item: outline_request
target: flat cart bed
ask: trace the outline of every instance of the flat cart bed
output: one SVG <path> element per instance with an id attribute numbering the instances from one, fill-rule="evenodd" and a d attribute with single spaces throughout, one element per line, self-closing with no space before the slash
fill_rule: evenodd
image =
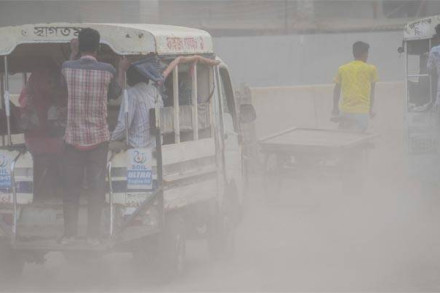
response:
<path id="1" fill-rule="evenodd" d="M 282 183 L 282 178 L 286 175 L 298 178 L 316 181 L 321 174 L 327 177 L 336 177 L 342 180 L 353 181 L 349 176 L 357 176 L 359 170 L 362 170 L 366 164 L 368 152 L 372 145 L 372 140 L 377 136 L 370 133 L 360 133 L 337 130 L 298 128 L 292 128 L 265 138 L 259 141 L 261 151 L 264 156 L 264 187 L 266 191 L 266 195 L 272 194 L 276 194 Z M 304 180 L 300 181 L 305 184 Z"/>
<path id="2" fill-rule="evenodd" d="M 293 128 L 278 133 L 260 140 L 259 144 L 263 152 L 269 152 L 310 153 L 322 154 L 325 153 L 333 153 L 349 149 L 366 146 L 371 142 L 375 135 L 366 133 L 347 132 L 338 130 L 317 129 L 299 128 Z"/>

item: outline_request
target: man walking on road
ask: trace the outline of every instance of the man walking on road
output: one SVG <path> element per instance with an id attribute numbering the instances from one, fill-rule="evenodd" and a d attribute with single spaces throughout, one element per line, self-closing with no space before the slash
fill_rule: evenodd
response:
<path id="1" fill-rule="evenodd" d="M 340 123 L 340 128 L 345 130 L 358 131 L 362 132 L 367 130 L 369 118 L 374 117 L 373 107 L 374 103 L 375 84 L 377 80 L 377 71 L 375 66 L 367 63 L 369 48 L 368 44 L 360 41 L 353 43 L 353 55 L 355 60 L 339 67 L 337 74 L 334 80 L 335 84 L 333 102 L 332 120 L 338 120 Z M 342 101 L 340 104 L 340 98 L 342 90 Z"/>
<path id="2" fill-rule="evenodd" d="M 107 159 L 108 143 L 110 136 L 107 123 L 107 98 L 114 99 L 119 97 L 124 79 L 124 73 L 129 64 L 125 59 L 121 60 L 117 79 L 115 69 L 112 65 L 96 61 L 100 40 L 99 32 L 89 27 L 81 30 L 78 36 L 78 42 L 72 40 L 72 59 L 76 57 L 79 49 L 80 59 L 63 62 L 62 73 L 66 81 L 68 93 L 68 110 L 65 137 L 66 146 L 64 168 L 65 185 L 64 204 L 64 236 L 61 240 L 61 244 L 70 244 L 78 235 L 78 224 L 79 202 L 84 174 L 87 174 L 88 190 L 89 194 L 88 203 L 88 227 L 87 236 L 89 245 L 99 245 L 101 215 L 105 194 L 105 175 Z"/>

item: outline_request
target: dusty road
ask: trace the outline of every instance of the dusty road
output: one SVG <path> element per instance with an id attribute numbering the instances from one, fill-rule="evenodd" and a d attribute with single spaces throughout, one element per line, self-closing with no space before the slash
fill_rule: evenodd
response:
<path id="1" fill-rule="evenodd" d="M 167 285 L 153 285 L 146 275 L 137 271 L 130 256 L 125 254 L 109 256 L 100 262 L 91 262 L 84 266 L 68 266 L 61 254 L 50 254 L 45 266 L 27 265 L 21 282 L 7 290 L 56 292 L 61 291 L 90 292 L 111 291 L 123 292 L 137 291 L 356 291 L 440 291 L 440 198 L 420 194 L 415 186 L 406 179 L 401 154 L 395 151 L 395 142 L 373 151 L 365 190 L 352 194 L 340 194 L 338 185 L 324 180 L 317 181 L 308 188 L 307 194 L 299 181 L 283 180 L 279 201 L 268 205 L 257 190 L 262 190 L 260 180 L 253 180 L 253 195 L 247 215 L 237 234 L 237 251 L 234 260 L 226 262 L 210 262 L 205 243 L 188 243 L 188 270 L 184 276 Z"/>

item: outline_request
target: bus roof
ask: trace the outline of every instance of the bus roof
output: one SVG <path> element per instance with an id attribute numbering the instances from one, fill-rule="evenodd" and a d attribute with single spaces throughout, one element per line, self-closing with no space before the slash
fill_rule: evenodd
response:
<path id="1" fill-rule="evenodd" d="M 435 28 L 440 22 L 440 15 L 433 16 L 424 18 L 410 22 L 405 25 L 404 32 L 404 41 L 416 40 L 431 39 L 434 35 L 436 33 Z"/>
<path id="2" fill-rule="evenodd" d="M 78 33 L 82 28 L 89 27 L 93 28 L 99 31 L 101 36 L 101 43 L 106 44 L 111 47 L 114 52 L 120 55 L 145 55 L 151 53 L 155 53 L 159 55 L 202 54 L 206 54 L 213 53 L 213 43 L 210 34 L 202 30 L 176 26 L 162 25 L 138 24 L 120 24 L 98 23 L 51 23 L 47 24 L 31 24 L 18 26 L 0 27 L 0 56 L 9 55 L 19 44 L 48 43 L 68 43 L 72 39 L 77 37 Z"/>

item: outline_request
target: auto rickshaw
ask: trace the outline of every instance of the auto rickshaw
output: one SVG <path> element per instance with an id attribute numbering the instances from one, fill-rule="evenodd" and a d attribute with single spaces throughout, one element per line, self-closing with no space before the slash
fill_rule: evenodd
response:
<path id="1" fill-rule="evenodd" d="M 211 35 L 201 30 L 171 26 L 134 24 L 112 24 L 55 23 L 16 26 L 0 28 L 1 103 L 6 122 L 0 153 L 0 277 L 18 276 L 26 262 L 43 262 L 47 253 L 57 251 L 76 256 L 124 251 L 133 253 L 136 259 L 154 259 L 158 270 L 169 276 L 175 276 L 183 271 L 186 239 L 207 239 L 209 250 L 217 257 L 231 256 L 233 252 L 235 228 L 241 218 L 243 207 L 243 159 L 241 153 L 240 124 L 255 119 L 255 111 L 248 105 L 240 106 L 235 99 L 228 68 L 215 54 Z M 114 65 L 122 55 L 135 62 L 148 56 L 158 58 L 164 67 L 165 82 L 160 87 L 166 107 L 153 109 L 150 115 L 151 128 L 156 139 L 156 147 L 140 149 L 125 149 L 119 152 L 110 152 L 108 156 L 107 193 L 102 222 L 103 242 L 97 247 L 90 247 L 83 241 L 65 247 L 57 241 L 63 232 L 63 197 L 39 198 L 34 194 L 33 158 L 23 143 L 23 135 L 13 121 L 17 120 L 10 108 L 16 106 L 16 96 L 9 82 L 21 75 L 24 84 L 33 68 L 31 60 L 49 57 L 59 65 L 68 58 L 70 42 L 85 27 L 95 28 L 101 35 L 100 60 Z M 114 127 L 120 107 L 127 99 L 126 94 L 116 101 L 108 103 L 108 118 L 110 127 Z M 79 229 L 84 236 L 86 197 L 81 202 Z"/>
<path id="2" fill-rule="evenodd" d="M 411 176 L 425 183 L 424 186 L 431 185 L 437 181 L 440 175 L 439 162 L 439 146 L 440 114 L 436 105 L 437 77 L 435 73 L 429 73 L 427 65 L 428 61 L 429 53 L 432 47 L 438 45 L 435 36 L 436 33 L 435 28 L 440 22 L 440 16 L 433 16 L 410 22 L 405 27 L 402 47 L 397 48 L 400 54 L 404 54 L 405 66 L 405 91 L 406 99 L 405 116 L 406 128 L 407 150 L 409 161 L 409 171 Z"/>

